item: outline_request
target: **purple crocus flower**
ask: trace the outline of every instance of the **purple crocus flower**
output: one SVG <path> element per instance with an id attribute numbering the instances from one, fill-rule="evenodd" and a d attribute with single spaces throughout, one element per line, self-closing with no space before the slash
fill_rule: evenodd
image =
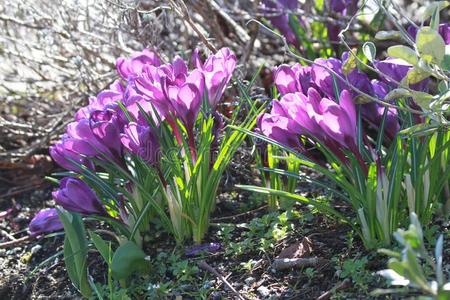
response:
<path id="1" fill-rule="evenodd" d="M 117 115 L 114 111 L 110 110 L 99 110 L 92 113 L 90 120 L 90 125 L 92 132 L 99 142 L 108 148 L 111 153 L 117 157 L 120 157 L 122 152 L 122 146 L 119 139 L 122 126 L 121 127 L 120 121 Z"/>
<path id="2" fill-rule="evenodd" d="M 302 152 L 304 148 L 300 143 L 298 134 L 300 134 L 299 130 L 301 130 L 298 125 L 292 120 L 286 117 L 275 114 L 270 114 L 266 113 L 259 116 L 257 122 L 258 130 L 264 135 L 276 141 L 293 149 L 296 149 Z"/>
<path id="3" fill-rule="evenodd" d="M 386 75 L 381 78 L 384 82 L 388 83 L 392 88 L 396 88 L 397 86 L 394 81 L 401 82 L 403 78 L 407 75 L 408 71 L 412 69 L 413 66 L 401 59 L 395 58 L 388 58 L 382 61 L 375 61 L 374 65 L 382 74 Z M 430 79 L 424 79 L 418 83 L 411 85 L 411 88 L 418 91 L 425 91 L 427 88 Z"/>
<path id="4" fill-rule="evenodd" d="M 330 12 L 336 14 L 344 16 L 351 16 L 355 14 L 357 9 L 358 0 L 329 0 L 328 3 Z M 339 24 L 327 23 L 328 35 L 329 40 L 333 42 L 339 42 L 338 36 L 343 27 Z"/>
<path id="5" fill-rule="evenodd" d="M 293 11 L 297 10 L 298 4 L 298 0 L 262 0 L 262 6 L 261 11 L 275 28 L 279 30 L 289 43 L 297 47 L 299 44 L 295 34 L 291 28 L 289 24 L 289 11 Z"/>
<path id="6" fill-rule="evenodd" d="M 219 243 L 206 243 L 204 244 L 198 245 L 187 248 L 186 247 L 185 254 L 187 256 L 195 256 L 201 253 L 201 252 L 205 252 L 214 253 L 220 250 L 221 246 L 221 244 Z"/>
<path id="7" fill-rule="evenodd" d="M 172 64 L 167 64 L 157 67 L 149 65 L 144 66 L 143 71 L 136 79 L 135 84 L 138 91 L 143 95 L 145 99 L 151 102 L 160 115 L 164 118 L 168 117 L 170 113 L 176 114 L 171 102 L 168 98 L 167 90 L 169 86 L 178 87 L 184 84 L 189 75 L 186 63 L 179 57 L 176 57 Z"/>
<path id="8" fill-rule="evenodd" d="M 321 99 L 320 108 L 322 118 L 319 122 L 322 129 L 326 132 L 329 137 L 348 149 L 353 151 L 357 149 L 356 131 L 356 112 L 353 100 L 349 91 L 343 90 L 340 95 L 339 100 L 339 104 L 326 98 Z"/>
<path id="9" fill-rule="evenodd" d="M 145 65 L 149 65 L 160 66 L 161 62 L 158 56 L 155 52 L 149 50 L 149 49 L 145 49 L 141 52 L 136 52 L 132 54 L 130 58 L 126 58 L 122 57 L 118 58 L 116 62 L 116 68 L 121 77 L 125 80 L 127 80 L 131 77 L 134 77 L 140 75 L 144 66 Z"/>
<path id="10" fill-rule="evenodd" d="M 308 66 L 303 66 L 297 63 L 291 67 L 287 65 L 280 65 L 279 67 L 275 67 L 273 71 L 273 75 L 275 84 L 279 92 L 283 95 L 288 93 L 301 92 L 306 95 L 308 90 L 311 87 L 316 87 L 316 85 L 312 82 L 311 77 L 311 72 L 312 68 Z"/>
<path id="11" fill-rule="evenodd" d="M 203 73 L 198 70 L 194 70 L 186 79 L 184 83 L 178 86 L 176 85 L 171 85 L 165 80 L 163 84 L 163 89 L 173 108 L 176 115 L 184 124 L 187 128 L 188 132 L 193 129 L 201 104 L 205 81 Z"/>
<path id="12" fill-rule="evenodd" d="M 123 125 L 119 122 L 119 118 L 115 112 L 110 110 L 104 111 L 94 111 L 91 115 L 90 119 L 81 119 L 78 121 L 68 124 L 67 129 L 67 136 L 69 137 L 71 150 L 76 153 L 82 154 L 88 157 L 96 157 L 103 160 L 109 158 L 113 160 L 119 165 L 123 165 L 122 152 L 122 146 L 120 142 L 120 132 Z"/>
<path id="13" fill-rule="evenodd" d="M 335 58 L 331 58 L 327 59 L 320 58 L 313 61 L 316 63 L 312 67 L 311 72 L 311 76 L 312 80 L 315 84 L 326 96 L 332 99 L 335 99 L 334 82 L 336 82 L 339 91 L 345 88 L 345 83 L 338 79 L 333 77 L 333 75 L 327 70 L 330 69 L 337 73 L 341 75 L 342 64 L 341 60 Z"/>
<path id="14" fill-rule="evenodd" d="M 65 209 L 71 211 L 80 213 L 85 215 L 96 214 L 96 215 L 109 216 L 100 200 L 92 189 L 81 179 L 70 177 L 65 177 L 60 182 L 60 188 L 52 193 L 52 195 L 56 203 L 60 205 Z"/>
<path id="15" fill-rule="evenodd" d="M 157 164 L 159 159 L 159 154 L 160 146 L 159 142 L 158 137 L 154 129 L 148 126 L 139 125 L 133 122 L 125 126 L 123 135 L 121 133 L 121 141 L 125 148 L 129 150 L 132 153 L 140 157 L 145 161 L 151 165 Z"/>
<path id="16" fill-rule="evenodd" d="M 275 101 L 273 103 L 272 113 L 291 119 L 298 127 L 295 128 L 293 133 L 309 136 L 314 136 L 320 139 L 324 137 L 323 131 L 318 122 L 320 118 L 319 114 L 321 97 L 319 93 L 314 89 L 310 88 L 307 96 L 301 93 L 292 93 L 284 95 L 279 102 Z"/>
<path id="17" fill-rule="evenodd" d="M 361 105 L 361 112 L 364 119 L 374 128 L 378 128 L 382 121 L 385 109 L 385 106 L 379 104 L 374 102 L 369 103 Z M 386 116 L 384 128 L 385 128 L 385 133 L 391 141 L 394 138 L 400 129 L 397 110 L 394 108 L 389 107 Z M 372 80 L 371 83 L 375 96 L 380 99 L 384 99 L 384 98 L 390 90 L 388 85 L 378 80 Z"/>
<path id="18" fill-rule="evenodd" d="M 118 80 L 111 85 L 109 89 L 102 91 L 95 97 L 90 97 L 88 105 L 79 109 L 75 116 L 76 121 L 83 119 L 89 119 L 92 112 L 99 110 L 111 109 L 117 111 L 119 110 L 117 104 L 118 101 L 122 101 L 124 97 L 125 89 Z"/>
<path id="19" fill-rule="evenodd" d="M 30 236 L 36 236 L 61 230 L 63 229 L 63 225 L 60 220 L 57 212 L 55 208 L 48 209 L 44 209 L 39 211 L 30 222 L 29 226 Z"/>
<path id="20" fill-rule="evenodd" d="M 205 85 L 208 96 L 208 101 L 211 107 L 215 109 L 221 98 L 224 92 L 226 87 L 230 80 L 236 66 L 237 60 L 233 52 L 228 48 L 222 48 L 215 54 L 208 57 L 204 63 L 202 63 L 199 57 L 198 49 L 194 50 L 192 58 L 193 64 L 203 73 L 205 80 Z"/>
<path id="21" fill-rule="evenodd" d="M 75 141 L 65 134 L 55 145 L 51 146 L 49 151 L 51 156 L 56 163 L 64 169 L 69 170 L 76 172 L 80 172 L 82 170 L 74 162 L 78 163 L 87 167 L 92 170 L 94 169 L 94 164 L 89 160 L 85 157 L 81 155 L 73 149 L 74 143 Z M 84 143 L 81 140 L 80 143 Z"/>

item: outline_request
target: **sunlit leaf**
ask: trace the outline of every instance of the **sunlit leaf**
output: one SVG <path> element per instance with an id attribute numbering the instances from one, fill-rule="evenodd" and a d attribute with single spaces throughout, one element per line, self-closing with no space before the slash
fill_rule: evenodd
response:
<path id="1" fill-rule="evenodd" d="M 402 59 L 412 65 L 416 65 L 418 63 L 418 59 L 416 54 L 414 50 L 406 46 L 400 45 L 395 45 L 397 46 L 392 46 L 388 48 L 387 52 L 389 56 Z"/>
<path id="2" fill-rule="evenodd" d="M 444 57 L 445 53 L 445 43 L 441 35 L 435 30 L 430 27 L 425 26 L 420 29 L 417 34 L 416 41 L 416 45 L 420 55 L 426 62 L 431 63 L 433 62 L 437 64 L 441 63 Z"/>

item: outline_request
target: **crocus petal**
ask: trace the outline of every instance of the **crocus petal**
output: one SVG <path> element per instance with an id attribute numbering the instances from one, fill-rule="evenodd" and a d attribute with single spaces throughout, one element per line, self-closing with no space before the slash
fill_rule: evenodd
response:
<path id="1" fill-rule="evenodd" d="M 63 225 L 59 219 L 56 209 L 53 208 L 49 209 L 44 209 L 40 211 L 36 214 L 32 220 L 29 225 L 29 229 L 31 236 L 35 236 L 56 231 L 63 229 Z"/>

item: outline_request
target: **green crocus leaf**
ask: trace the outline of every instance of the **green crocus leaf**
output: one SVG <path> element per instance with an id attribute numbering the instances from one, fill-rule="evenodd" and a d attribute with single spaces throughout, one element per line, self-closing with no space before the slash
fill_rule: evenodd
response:
<path id="1" fill-rule="evenodd" d="M 417 34 L 416 41 L 416 45 L 420 55 L 426 62 L 431 63 L 441 64 L 444 58 L 445 52 L 445 43 L 443 39 L 439 33 L 435 30 L 430 27 L 426 26 L 420 29 Z"/>
<path id="2" fill-rule="evenodd" d="M 89 235 L 94 245 L 97 249 L 101 255 L 107 263 L 109 262 L 110 252 L 109 254 L 110 248 L 110 243 L 108 243 L 99 236 L 99 235 L 92 231 L 89 231 Z"/>
<path id="3" fill-rule="evenodd" d="M 418 58 L 415 51 L 412 49 L 406 46 L 401 45 L 397 45 L 388 48 L 387 52 L 389 56 L 399 58 L 404 60 L 410 64 L 415 66 L 418 62 Z"/>
<path id="4" fill-rule="evenodd" d="M 439 127 L 430 125 L 428 124 L 418 124 L 411 127 L 409 127 L 400 131 L 399 134 L 402 136 L 413 136 L 417 137 L 430 135 L 439 129 Z"/>
<path id="5" fill-rule="evenodd" d="M 134 243 L 130 241 L 127 241 L 116 250 L 112 259 L 111 268 L 113 276 L 118 280 L 123 280 L 129 277 L 132 273 L 136 271 L 140 272 L 144 271 L 149 268 L 149 263 L 146 259 L 145 253 Z"/>

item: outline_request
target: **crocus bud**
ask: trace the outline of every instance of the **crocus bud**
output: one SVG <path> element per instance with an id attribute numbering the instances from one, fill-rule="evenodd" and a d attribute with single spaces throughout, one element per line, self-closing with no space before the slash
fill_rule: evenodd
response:
<path id="1" fill-rule="evenodd" d="M 208 94 L 208 99 L 210 106 L 214 109 L 220 101 L 227 85 L 231 78 L 237 63 L 236 55 L 228 48 L 222 48 L 215 54 L 208 57 L 203 65 L 199 57 L 198 50 L 194 51 L 193 56 L 193 61 L 199 71 L 203 72 L 206 90 Z M 202 88 L 199 92 L 203 93 Z"/>
<path id="2" fill-rule="evenodd" d="M 260 115 L 257 120 L 258 130 L 264 135 L 276 141 L 293 149 L 296 149 L 302 151 L 304 147 L 301 145 L 298 134 L 295 133 L 299 127 L 294 121 L 288 118 L 275 114 L 267 114 Z"/>
<path id="3" fill-rule="evenodd" d="M 294 46 L 298 46 L 298 42 L 296 36 L 294 32 L 291 28 L 289 22 L 289 12 L 297 9 L 298 4 L 298 0 L 262 0 L 262 7 L 261 11 L 264 15 L 270 22 L 272 26 L 279 30 L 282 35 L 286 38 L 287 42 L 294 45 Z M 304 22 L 300 20 L 301 24 Z"/>
<path id="4" fill-rule="evenodd" d="M 356 123 L 356 113 L 355 106 L 351 97 L 351 95 L 347 90 L 343 90 L 340 95 L 339 104 L 324 97 L 321 101 L 320 106 L 322 117 L 319 123 L 322 128 L 330 138 L 334 140 L 343 146 L 351 150 L 356 150 L 357 143 L 356 136 L 357 132 Z"/>
<path id="5" fill-rule="evenodd" d="M 290 93 L 301 92 L 302 88 L 300 83 L 293 69 L 287 65 L 281 65 L 281 66 L 274 68 L 274 82 L 279 92 L 283 95 Z"/>
<path id="6" fill-rule="evenodd" d="M 34 217 L 29 225 L 30 236 L 36 236 L 56 231 L 63 229 L 63 225 L 60 220 L 57 213 L 56 209 L 51 208 L 49 209 L 44 209 L 39 211 Z"/>
<path id="7" fill-rule="evenodd" d="M 410 70 L 414 67 L 412 65 L 401 59 L 395 58 L 388 58 L 382 61 L 375 61 L 374 66 L 383 74 L 382 79 L 388 84 L 392 87 L 396 88 L 397 86 L 394 81 L 401 82 L 406 76 L 409 70 Z M 425 91 L 429 82 L 428 78 L 418 82 L 420 83 L 412 84 L 410 88 L 419 91 Z"/>
<path id="8" fill-rule="evenodd" d="M 99 111 L 92 112 L 90 120 L 90 125 L 92 132 L 100 143 L 107 147 L 110 152 L 117 157 L 121 157 L 122 147 L 120 140 L 120 136 L 121 126 L 120 121 L 117 115 L 114 111 L 110 110 Z"/>
<path id="9" fill-rule="evenodd" d="M 56 203 L 60 205 L 67 210 L 80 213 L 86 215 L 95 214 L 104 216 L 108 215 L 102 203 L 95 193 L 85 182 L 80 179 L 71 177 L 65 177 L 60 182 L 60 188 L 52 193 L 52 195 Z"/>
<path id="10" fill-rule="evenodd" d="M 98 110 L 102 110 L 109 109 L 118 110 L 117 102 L 123 100 L 125 91 L 125 89 L 119 80 L 117 80 L 106 90 L 102 91 L 95 97 L 90 97 L 88 105 L 79 109 L 75 115 L 75 120 L 78 121 L 82 119 L 89 119 L 91 113 Z"/>
<path id="11" fill-rule="evenodd" d="M 159 154 L 160 146 L 159 142 L 158 137 L 154 129 L 148 126 L 139 125 L 133 122 L 125 126 L 123 135 L 121 133 L 121 141 L 125 148 L 129 150 L 132 153 L 140 157 L 145 161 L 151 165 L 157 164 L 159 159 Z"/>
<path id="12" fill-rule="evenodd" d="M 81 168 L 77 164 L 85 165 L 87 167 L 92 170 L 94 169 L 94 164 L 90 160 L 74 150 L 73 147 L 74 143 L 73 140 L 66 135 L 63 135 L 60 141 L 58 141 L 55 145 L 51 146 L 49 151 L 51 156 L 58 165 L 67 170 L 76 172 L 80 172 Z"/>
<path id="13" fill-rule="evenodd" d="M 188 77 L 185 83 L 179 86 L 174 85 L 170 85 L 166 82 L 163 86 L 164 90 L 174 109 L 177 117 L 181 119 L 188 131 L 192 130 L 200 108 L 202 97 L 202 92 L 204 88 L 204 76 L 200 71 L 194 70 Z"/>
<path id="14" fill-rule="evenodd" d="M 185 249 L 185 255 L 188 256 L 195 256 L 203 252 L 215 253 L 216 252 L 220 250 L 221 246 L 221 244 L 219 243 L 207 243 L 203 244 L 190 247 Z"/>
<path id="15" fill-rule="evenodd" d="M 157 54 L 152 51 L 145 49 L 141 52 L 137 52 L 132 54 L 130 58 L 126 58 L 122 57 L 118 58 L 116 62 L 116 67 L 118 72 L 123 79 L 127 80 L 131 77 L 137 76 L 142 73 L 142 68 L 146 65 L 150 65 L 159 66 L 161 62 Z"/>
<path id="16" fill-rule="evenodd" d="M 333 71 L 342 76 L 341 68 L 342 70 L 342 63 L 339 59 L 333 58 L 326 59 L 320 58 L 314 61 L 315 63 L 312 67 L 311 74 L 312 80 L 315 84 L 328 98 L 332 99 L 336 99 L 334 86 L 336 82 L 339 91 L 345 87 L 345 83 L 341 80 L 334 78 L 330 71 L 327 70 L 329 69 Z"/>

